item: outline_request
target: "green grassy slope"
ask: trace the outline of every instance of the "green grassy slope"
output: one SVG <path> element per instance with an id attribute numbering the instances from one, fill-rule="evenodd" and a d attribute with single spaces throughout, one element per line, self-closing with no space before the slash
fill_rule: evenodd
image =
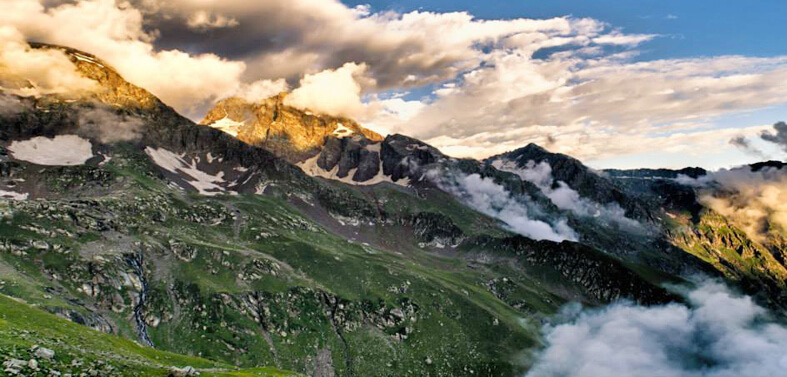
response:
<path id="1" fill-rule="evenodd" d="M 93 370 L 104 376 L 167 376 L 173 367 L 180 368 L 191 366 L 200 371 L 202 376 L 298 376 L 298 374 L 269 368 L 242 370 L 229 365 L 203 359 L 155 350 L 126 339 L 96 331 L 60 318 L 28 304 L 4 295 L 0 295 L 0 358 L 5 362 L 12 359 L 22 360 L 28 363 L 32 359 L 36 359 L 38 371 L 28 366 L 19 369 L 22 376 L 47 376 L 53 371 L 75 375 Z M 36 355 L 33 346 L 43 347 L 55 351 L 54 357 L 50 359 Z"/>

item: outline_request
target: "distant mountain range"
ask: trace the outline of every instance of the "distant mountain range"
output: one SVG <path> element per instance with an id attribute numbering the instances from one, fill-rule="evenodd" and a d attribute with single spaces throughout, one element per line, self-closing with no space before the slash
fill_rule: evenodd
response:
<path id="1" fill-rule="evenodd" d="M 0 304 L 60 324 L 40 309 L 85 326 L 138 342 L 143 347 L 129 352 L 145 355 L 144 347 L 180 354 L 153 366 L 95 343 L 78 343 L 83 360 L 108 354 L 100 375 L 128 375 L 163 372 L 190 363 L 204 374 L 279 375 L 272 367 L 312 376 L 519 376 L 531 365 L 521 352 L 539 347 L 541 325 L 571 301 L 595 306 L 624 298 L 648 305 L 682 300 L 664 288 L 665 284 L 692 284 L 699 276 L 722 277 L 773 309 L 787 307 L 787 239 L 780 219 L 767 200 L 751 201 L 746 179 L 764 185 L 787 178 L 784 163 L 771 161 L 721 172 L 709 172 L 699 168 L 595 171 L 570 156 L 550 152 L 534 144 L 483 160 L 451 158 L 424 142 L 402 135 L 379 136 L 350 119 L 323 115 L 285 105 L 286 93 L 254 103 L 235 97 L 218 102 L 199 125 L 182 116 L 147 91 L 124 80 L 110 65 L 91 54 L 63 47 L 33 43 L 32 48 L 63 50 L 81 75 L 96 82 L 94 90 L 23 97 L 17 93 L 36 84 L 17 77 L 2 77 L 0 124 L 0 292 L 19 301 L 0 298 Z M 55 351 L 54 359 L 40 368 L 87 373 L 98 364 L 69 365 L 78 347 L 63 335 L 35 329 L 25 338 L 3 330 L 5 321 L 22 327 L 19 317 L 0 316 L 0 359 L 30 358 L 22 351 L 35 344 Z M 33 367 L 13 364 L 20 374 L 32 373 Z"/>

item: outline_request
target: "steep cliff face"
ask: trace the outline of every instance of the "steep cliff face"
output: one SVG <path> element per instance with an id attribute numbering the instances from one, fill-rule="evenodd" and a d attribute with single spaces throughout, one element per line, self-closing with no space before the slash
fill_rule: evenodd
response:
<path id="1" fill-rule="evenodd" d="M 251 145 L 263 147 L 292 162 L 301 162 L 319 152 L 329 139 L 358 135 L 371 142 L 379 142 L 383 138 L 378 134 L 362 127 L 356 122 L 348 118 L 332 117 L 294 108 L 285 104 L 286 92 L 253 104 L 241 98 L 230 98 L 219 102 L 206 116 L 201 123 L 224 131 Z"/>

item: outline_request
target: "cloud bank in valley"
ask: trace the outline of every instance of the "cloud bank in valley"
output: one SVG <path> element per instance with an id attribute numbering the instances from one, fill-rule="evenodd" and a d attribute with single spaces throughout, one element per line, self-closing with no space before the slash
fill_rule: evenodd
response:
<path id="1" fill-rule="evenodd" d="M 200 119 L 214 102 L 232 95 L 255 100 L 291 89 L 293 104 L 336 115 L 356 117 L 365 125 L 383 133 L 402 133 L 425 140 L 452 155 L 482 157 L 514 149 L 529 142 L 551 143 L 554 150 L 584 159 L 595 159 L 649 152 L 692 153 L 730 147 L 729 139 L 740 134 L 758 135 L 764 127 L 716 130 L 712 120 L 721 115 L 787 103 L 787 56 L 760 58 L 738 56 L 636 61 L 639 46 L 661 36 L 630 33 L 595 19 L 573 18 L 481 20 L 466 12 L 375 11 L 368 6 L 349 7 L 336 0 L 249 1 L 235 0 L 219 1 L 7 0 L 0 16 L 0 24 L 15 28 L 27 39 L 70 46 L 95 54 L 113 65 L 128 80 L 147 89 L 193 119 Z M 408 94 L 412 89 L 424 94 L 419 99 Z"/>
<path id="2" fill-rule="evenodd" d="M 536 355 L 536 362 L 525 377 L 562 376 L 566 377 L 593 376 L 727 377 L 744 376 L 782 376 L 787 368 L 787 328 L 769 319 L 767 311 L 753 302 L 750 297 L 737 295 L 719 283 L 708 282 L 687 294 L 687 304 L 675 304 L 647 307 L 626 303 L 617 303 L 601 309 L 589 309 L 582 311 L 575 307 L 567 309 L 564 314 L 571 319 L 565 323 L 546 327 L 544 332 L 546 347 Z"/>

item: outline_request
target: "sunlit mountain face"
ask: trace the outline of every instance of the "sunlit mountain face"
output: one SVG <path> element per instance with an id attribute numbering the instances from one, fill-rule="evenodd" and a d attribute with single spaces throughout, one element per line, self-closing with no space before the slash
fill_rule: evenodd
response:
<path id="1" fill-rule="evenodd" d="M 783 371 L 787 280 L 787 115 L 787 59 L 772 35 L 783 5 L 752 5 L 744 10 L 724 2 L 705 7 L 674 2 L 643 2 L 625 7 L 574 1 L 533 4 L 414 1 L 359 3 L 318 0 L 244 2 L 79 0 L 73 1 L 10 0 L 0 13 L 0 359 L 3 375 L 194 376 L 771 376 Z M 742 22 L 720 29 L 708 18 Z"/>

